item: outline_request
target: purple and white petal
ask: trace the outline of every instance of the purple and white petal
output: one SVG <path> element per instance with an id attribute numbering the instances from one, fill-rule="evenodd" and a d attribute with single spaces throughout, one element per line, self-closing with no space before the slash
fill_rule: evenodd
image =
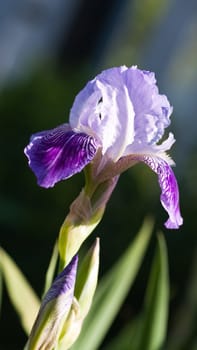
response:
<path id="1" fill-rule="evenodd" d="M 77 129 L 97 137 L 100 142 L 102 149 L 102 154 L 113 160 L 115 162 L 122 156 L 128 144 L 132 143 L 134 139 L 134 112 L 132 102 L 130 99 L 126 84 L 124 84 L 122 73 L 123 70 L 121 66 L 120 68 L 113 68 L 103 72 L 85 86 L 84 88 L 76 97 L 70 113 L 70 124 L 73 129 Z"/>
<path id="2" fill-rule="evenodd" d="M 179 191 L 177 182 L 174 174 L 171 168 L 167 162 L 162 159 L 162 158 L 144 155 L 144 156 L 141 155 L 136 157 L 139 161 L 143 161 L 146 164 L 158 175 L 158 179 L 161 190 L 161 194 L 160 199 L 162 204 L 164 208 L 169 214 L 169 218 L 165 224 L 166 227 L 172 229 L 177 229 L 183 222 L 180 212 L 179 203 Z"/>
<path id="3" fill-rule="evenodd" d="M 102 72 L 86 85 L 76 97 L 70 115 L 70 126 L 94 136 L 98 137 L 102 147 L 102 154 L 108 158 L 115 162 L 122 157 L 129 154 L 128 149 L 133 153 L 132 150 L 149 150 L 153 147 L 155 152 L 159 152 L 162 145 L 157 145 L 157 143 L 164 135 L 165 128 L 169 126 L 172 109 L 166 96 L 159 94 L 154 73 L 141 70 L 134 66 L 128 68 L 124 66 L 108 69 Z"/>
<path id="4" fill-rule="evenodd" d="M 25 153 L 28 158 L 30 167 L 35 174 L 39 185 L 46 188 L 53 187 L 56 182 L 68 178 L 76 173 L 80 172 L 94 157 L 97 150 L 97 142 L 93 137 L 81 132 L 75 132 L 70 128 L 68 124 L 63 124 L 54 129 L 37 133 L 31 137 L 30 143 L 25 149 Z"/>

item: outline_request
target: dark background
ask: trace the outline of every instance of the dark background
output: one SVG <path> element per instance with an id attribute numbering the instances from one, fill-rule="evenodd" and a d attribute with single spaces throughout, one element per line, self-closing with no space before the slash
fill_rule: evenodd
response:
<path id="1" fill-rule="evenodd" d="M 69 112 L 75 96 L 86 83 L 90 79 L 102 70 L 112 66 L 137 64 L 140 68 L 155 71 L 161 93 L 166 93 L 174 109 L 170 130 L 174 133 L 177 141 L 171 153 L 177 164 L 175 171 L 180 186 L 181 206 L 184 223 L 183 227 L 177 231 L 164 230 L 163 223 L 166 219 L 166 214 L 159 203 L 159 188 L 156 177 L 145 165 L 137 165 L 122 175 L 109 203 L 103 220 L 87 243 L 88 247 L 96 235 L 101 236 L 101 262 L 100 275 L 107 270 L 123 251 L 137 232 L 146 214 L 152 214 L 155 218 L 155 231 L 163 229 L 168 247 L 171 285 L 171 303 L 168 339 L 182 338 L 182 349 L 196 349 L 197 335 L 196 331 L 197 311 L 197 265 L 196 242 L 197 189 L 196 185 L 197 165 L 196 113 L 197 109 L 197 2 L 193 0 L 184 1 L 180 0 L 87 0 L 43 1 L 8 0 L 0 2 L 0 69 L 1 163 L 0 230 L 1 244 L 15 260 L 39 295 L 41 295 L 45 273 L 59 228 L 73 199 L 77 196 L 83 185 L 83 173 L 46 190 L 38 187 L 34 176 L 28 167 L 23 151 L 32 133 L 45 129 L 49 129 L 68 120 Z M 137 314 L 141 307 L 155 241 L 155 234 L 152 243 L 138 278 L 106 340 L 105 345 L 112 335 Z M 0 346 L 2 350 L 21 349 L 26 339 L 4 288 L 1 318 L 1 333 Z"/>

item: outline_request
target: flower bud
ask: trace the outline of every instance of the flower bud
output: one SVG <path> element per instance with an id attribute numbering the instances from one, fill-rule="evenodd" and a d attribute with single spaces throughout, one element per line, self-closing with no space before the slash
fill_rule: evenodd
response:
<path id="1" fill-rule="evenodd" d="M 99 238 L 97 238 L 94 244 L 90 249 L 85 258 L 78 272 L 78 276 L 76 282 L 75 292 L 75 296 L 79 304 L 80 308 L 80 317 L 81 317 L 85 318 L 90 308 L 95 291 L 97 284 L 98 279 L 99 263 L 99 253 L 100 249 Z"/>
<path id="2" fill-rule="evenodd" d="M 58 349 L 63 350 L 69 349 L 79 336 L 84 320 L 90 308 L 95 291 L 97 283 L 98 278 L 99 262 L 99 239 L 97 238 L 95 243 L 90 249 L 78 271 L 75 290 L 75 297 L 70 311 L 63 328 L 60 336 L 60 340 L 58 345 Z"/>
<path id="3" fill-rule="evenodd" d="M 42 302 L 38 315 L 34 324 L 27 344 L 24 350 L 49 350 L 53 349 L 56 345 L 63 325 L 66 318 L 71 308 L 73 300 L 74 291 L 77 268 L 78 257 L 74 256 L 69 265 L 57 276 L 52 285 L 46 294 Z"/>

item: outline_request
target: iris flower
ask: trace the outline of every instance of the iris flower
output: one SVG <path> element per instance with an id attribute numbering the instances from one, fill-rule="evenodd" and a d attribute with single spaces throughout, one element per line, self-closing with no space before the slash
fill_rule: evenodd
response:
<path id="1" fill-rule="evenodd" d="M 169 218 L 165 224 L 166 228 L 177 228 L 183 223 L 179 207 L 179 192 L 177 182 L 171 167 L 174 163 L 166 153 L 171 147 L 175 141 L 173 134 L 169 133 L 167 139 L 163 141 L 165 129 L 169 126 L 172 109 L 166 96 L 159 94 L 154 73 L 138 69 L 135 65 L 129 68 L 122 66 L 105 70 L 98 75 L 83 88 L 76 97 L 70 112 L 69 122 L 61 125 L 51 130 L 40 132 L 32 136 L 29 144 L 25 149 L 25 153 L 28 158 L 30 168 L 35 173 L 39 185 L 47 188 L 52 187 L 59 181 L 66 179 L 79 172 L 88 164 L 94 163 L 97 158 L 95 176 L 104 178 L 117 175 L 137 162 L 143 162 L 147 165 L 157 174 L 161 192 L 160 200 L 163 206 L 168 213 Z"/>

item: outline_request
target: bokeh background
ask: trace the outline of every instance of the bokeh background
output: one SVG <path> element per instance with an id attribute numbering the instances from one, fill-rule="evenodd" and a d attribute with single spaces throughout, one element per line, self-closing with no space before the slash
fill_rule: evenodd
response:
<path id="1" fill-rule="evenodd" d="M 103 221 L 89 240 L 88 246 L 97 234 L 101 237 L 101 275 L 115 262 L 135 235 L 146 215 L 151 214 L 155 219 L 155 230 L 163 230 L 168 247 L 171 289 L 171 297 L 168 340 L 166 348 L 173 348 L 173 342 L 181 349 L 190 350 L 197 349 L 197 253 L 196 249 L 197 235 L 196 229 L 197 211 L 197 118 L 197 0 L 12 0 L 0 1 L 0 69 L 1 165 L 0 228 L 1 244 L 15 260 L 40 296 L 42 292 L 44 277 L 55 239 L 71 202 L 77 195 L 83 185 L 83 173 L 46 190 L 38 187 L 34 176 L 28 167 L 23 151 L 32 133 L 45 129 L 49 129 L 68 120 L 69 112 L 75 96 L 88 80 L 105 68 L 120 65 L 137 65 L 141 68 L 155 71 L 161 93 L 166 93 L 174 109 L 170 131 L 174 133 L 177 141 L 171 153 L 177 164 L 175 171 L 180 186 L 181 206 L 184 223 L 183 227 L 177 231 L 164 230 L 163 223 L 166 219 L 166 214 L 159 203 L 159 189 L 155 175 L 145 165 L 137 165 L 122 175 L 109 203 Z M 105 346 L 113 334 L 138 314 L 141 308 L 155 241 L 155 233 L 150 248 L 135 284 L 104 342 Z M 1 316 L 0 346 L 1 350 L 22 349 L 26 339 L 4 288 Z"/>

